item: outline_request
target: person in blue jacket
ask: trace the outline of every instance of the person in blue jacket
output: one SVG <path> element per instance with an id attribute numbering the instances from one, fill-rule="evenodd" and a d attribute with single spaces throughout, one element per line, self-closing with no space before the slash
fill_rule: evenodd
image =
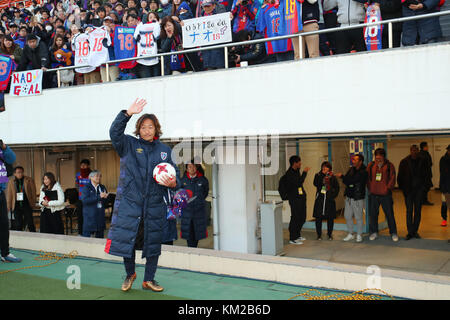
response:
<path id="1" fill-rule="evenodd" d="M 108 195 L 106 187 L 100 183 L 101 178 L 101 174 L 99 171 L 95 170 L 89 174 L 90 183 L 85 185 L 85 186 L 82 190 L 82 194 L 81 199 L 83 203 L 83 227 L 82 236 L 86 237 L 90 237 L 93 232 L 96 238 L 104 238 L 104 231 L 106 226 L 105 221 L 105 206 Z"/>
<path id="2" fill-rule="evenodd" d="M 127 276 L 122 285 L 122 291 L 129 291 L 136 277 L 135 268 L 135 249 L 142 249 L 142 258 L 146 258 L 144 281 L 142 285 L 143 289 L 159 292 L 164 289 L 154 280 L 163 237 L 163 225 L 166 218 L 167 208 L 163 198 L 167 193 L 167 188 L 175 189 L 179 183 L 179 172 L 171 157 L 171 149 L 159 140 L 162 133 L 160 124 L 155 114 L 143 114 L 136 122 L 135 137 L 124 134 L 125 128 L 132 115 L 141 113 L 147 103 L 145 99 L 136 99 L 132 105 L 126 110 L 120 111 L 110 128 L 110 136 L 113 146 L 120 158 L 120 173 L 111 224 L 105 248 L 105 252 L 109 254 L 123 257 Z M 171 163 L 176 171 L 176 177 L 168 178 L 163 178 L 159 185 L 153 178 L 153 170 L 158 164 L 163 162 Z"/>
<path id="3" fill-rule="evenodd" d="M 9 225 L 7 209 L 6 190 L 8 179 L 6 164 L 11 165 L 15 162 L 16 156 L 14 152 L 5 144 L 0 139 L 0 254 L 1 252 L 0 260 L 3 262 L 21 262 L 21 259 L 16 257 L 10 253 L 9 248 Z"/>
<path id="4" fill-rule="evenodd" d="M 181 218 L 181 238 L 186 239 L 188 247 L 198 247 L 198 241 L 207 237 L 207 227 L 205 205 L 205 200 L 209 192 L 209 183 L 200 164 L 195 164 L 193 160 L 190 163 L 186 164 L 186 171 L 181 181 L 181 188 L 193 191 L 191 196 L 196 198 L 191 202 L 188 205 L 183 211 Z"/>

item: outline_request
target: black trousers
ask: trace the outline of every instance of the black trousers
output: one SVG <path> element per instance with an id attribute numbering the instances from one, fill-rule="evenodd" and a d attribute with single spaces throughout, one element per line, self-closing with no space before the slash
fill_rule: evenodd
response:
<path id="1" fill-rule="evenodd" d="M 40 226 L 40 232 L 43 233 L 60 234 L 64 234 L 64 228 L 61 215 L 62 214 L 62 210 L 51 213 L 50 209 L 46 209 L 41 213 Z"/>
<path id="2" fill-rule="evenodd" d="M 18 203 L 16 203 L 14 211 L 14 219 L 15 223 L 14 224 L 13 229 L 19 231 L 23 231 L 28 227 L 29 232 L 34 232 L 36 231 L 33 219 L 33 213 L 31 208 L 25 201 L 25 203 L 21 205 Z"/>
<path id="3" fill-rule="evenodd" d="M 327 235 L 331 237 L 332 235 L 333 230 L 334 226 L 334 219 L 326 216 L 323 217 L 315 218 L 315 223 L 317 236 L 320 237 L 321 237 L 322 233 L 322 223 L 324 219 L 327 219 Z"/>
<path id="4" fill-rule="evenodd" d="M 423 197 L 424 189 L 419 189 L 413 191 L 408 194 L 404 194 L 405 199 L 406 211 L 406 218 L 408 234 L 412 235 L 418 232 L 419 227 L 421 219 L 421 212 Z"/>
<path id="5" fill-rule="evenodd" d="M 5 257 L 9 255 L 9 223 L 8 219 L 7 206 L 5 194 L 4 192 L 0 191 L 0 252 L 2 257 Z"/>
<path id="6" fill-rule="evenodd" d="M 393 202 L 392 195 L 377 195 L 369 194 L 369 231 L 372 235 L 372 233 L 378 233 L 378 223 L 379 209 L 380 205 L 381 205 L 385 214 L 388 224 L 389 230 L 391 235 L 397 234 L 397 230 L 396 225 L 393 208 Z"/>
<path id="7" fill-rule="evenodd" d="M 447 207 L 446 202 L 442 202 L 441 207 L 441 215 L 442 219 L 446 221 L 447 219 L 447 215 L 448 217 L 447 212 L 448 208 Z"/>
<path id="8" fill-rule="evenodd" d="M 190 226 L 189 239 L 187 239 L 187 243 L 188 247 L 192 247 L 196 248 L 198 245 L 199 240 L 196 240 L 195 235 L 194 223 L 193 219 L 191 219 Z"/>
<path id="9" fill-rule="evenodd" d="M 401 37 L 402 29 L 400 25 L 400 27 L 395 24 L 393 24 L 393 33 L 392 31 L 393 37 L 393 48 L 400 47 L 401 43 Z M 382 36 L 382 48 L 385 49 L 389 48 L 388 26 L 386 23 L 383 27 Z"/>
<path id="10" fill-rule="evenodd" d="M 366 45 L 364 39 L 363 27 L 362 28 L 354 29 L 336 32 L 336 54 L 340 54 L 349 53 L 353 49 L 359 52 L 366 51 Z"/>
<path id="11" fill-rule="evenodd" d="M 306 197 L 302 197 L 300 198 L 296 198 L 292 200 L 289 200 L 289 204 L 291 209 L 291 217 L 289 225 L 290 240 L 294 240 L 298 239 L 301 235 L 301 230 L 306 220 Z"/>

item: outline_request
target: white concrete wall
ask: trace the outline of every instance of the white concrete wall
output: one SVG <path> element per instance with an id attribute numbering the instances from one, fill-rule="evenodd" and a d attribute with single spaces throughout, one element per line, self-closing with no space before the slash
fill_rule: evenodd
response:
<path id="1" fill-rule="evenodd" d="M 252 67 L 140 80 L 134 80 L 59 89 L 44 90 L 41 96 L 16 98 L 6 95 L 6 111 L 0 117 L 1 136 L 6 143 L 19 144 L 109 140 L 108 129 L 118 111 L 129 106 L 136 97 L 146 98 L 150 103 L 143 111 L 157 114 L 162 124 L 165 138 L 188 136 L 232 135 L 232 132 L 247 135 L 277 132 L 281 134 L 297 134 L 302 135 L 319 133 L 332 134 L 347 132 L 388 132 L 402 130 L 449 130 L 450 109 L 447 104 L 450 99 L 450 43 L 374 52 L 345 55 Z M 136 116 L 127 130 L 131 132 Z"/>

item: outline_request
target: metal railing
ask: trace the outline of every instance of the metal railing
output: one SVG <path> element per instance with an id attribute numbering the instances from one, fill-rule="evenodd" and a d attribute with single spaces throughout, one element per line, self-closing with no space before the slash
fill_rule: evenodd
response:
<path id="1" fill-rule="evenodd" d="M 106 66 L 106 78 L 109 83 L 109 65 L 123 62 L 153 58 L 161 58 L 161 76 L 164 76 L 164 57 L 174 55 L 198 52 L 216 49 L 224 49 L 225 69 L 229 68 L 228 59 L 228 48 L 238 46 L 248 45 L 292 38 L 297 37 L 299 38 L 299 47 L 300 59 L 303 59 L 303 46 L 302 37 L 306 37 L 312 35 L 317 35 L 335 32 L 338 32 L 360 28 L 369 27 L 388 24 L 388 48 L 393 48 L 393 36 L 392 29 L 394 23 L 401 23 L 407 21 L 417 20 L 450 15 L 450 10 L 446 11 L 438 12 L 415 16 L 398 18 L 370 23 L 363 23 L 342 27 L 338 27 L 314 31 L 293 34 L 289 35 L 253 40 L 215 45 L 184 50 L 171 52 L 161 53 L 155 55 L 151 55 L 114 60 L 101 64 Z M 60 71 L 65 70 L 69 70 L 88 67 L 93 67 L 89 65 L 82 65 L 78 66 L 72 66 L 49 69 L 45 72 L 57 72 L 58 86 L 59 88 L 61 84 L 60 79 Z"/>

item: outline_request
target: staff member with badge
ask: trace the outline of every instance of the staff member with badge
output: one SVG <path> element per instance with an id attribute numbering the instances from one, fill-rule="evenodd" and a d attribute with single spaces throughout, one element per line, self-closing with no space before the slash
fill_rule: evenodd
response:
<path id="1" fill-rule="evenodd" d="M 9 180 L 7 191 L 7 200 L 8 212 L 13 212 L 14 214 L 15 224 L 13 229 L 19 231 L 24 231 L 27 226 L 30 232 L 34 232 L 36 231 L 34 223 L 32 210 L 36 204 L 36 186 L 34 180 L 30 177 L 24 175 L 24 168 L 20 166 L 14 167 L 14 179 Z"/>
<path id="2" fill-rule="evenodd" d="M 145 273 L 141 288 L 158 292 L 163 291 L 163 287 L 154 280 L 163 239 L 163 227 L 167 212 L 167 207 L 164 201 L 164 197 L 168 192 L 167 188 L 175 189 L 179 184 L 179 172 L 171 157 L 171 148 L 159 141 L 162 134 L 160 123 L 154 114 L 144 114 L 137 120 L 134 133 L 136 137 L 131 136 L 124 133 L 127 124 L 133 115 L 141 113 L 147 103 L 145 99 L 136 99 L 132 105 L 126 110 L 120 111 L 110 128 L 110 135 L 112 144 L 120 158 L 120 174 L 111 226 L 105 248 L 105 252 L 109 254 L 123 257 L 126 273 L 126 278 L 122 285 L 122 291 L 130 290 L 136 277 L 135 266 L 135 249 L 142 249 L 142 258 L 146 258 Z M 175 177 L 163 177 L 158 184 L 153 177 L 153 170 L 159 164 L 164 162 L 169 163 L 176 169 Z"/>
<path id="3" fill-rule="evenodd" d="M 101 172 L 94 170 L 89 175 L 90 183 L 84 186 L 81 197 L 83 204 L 83 227 L 82 236 L 89 237 L 94 233 L 96 238 L 104 238 L 104 231 L 106 227 L 105 220 L 105 206 L 108 195 L 106 187 L 100 183 L 101 177 Z"/>

